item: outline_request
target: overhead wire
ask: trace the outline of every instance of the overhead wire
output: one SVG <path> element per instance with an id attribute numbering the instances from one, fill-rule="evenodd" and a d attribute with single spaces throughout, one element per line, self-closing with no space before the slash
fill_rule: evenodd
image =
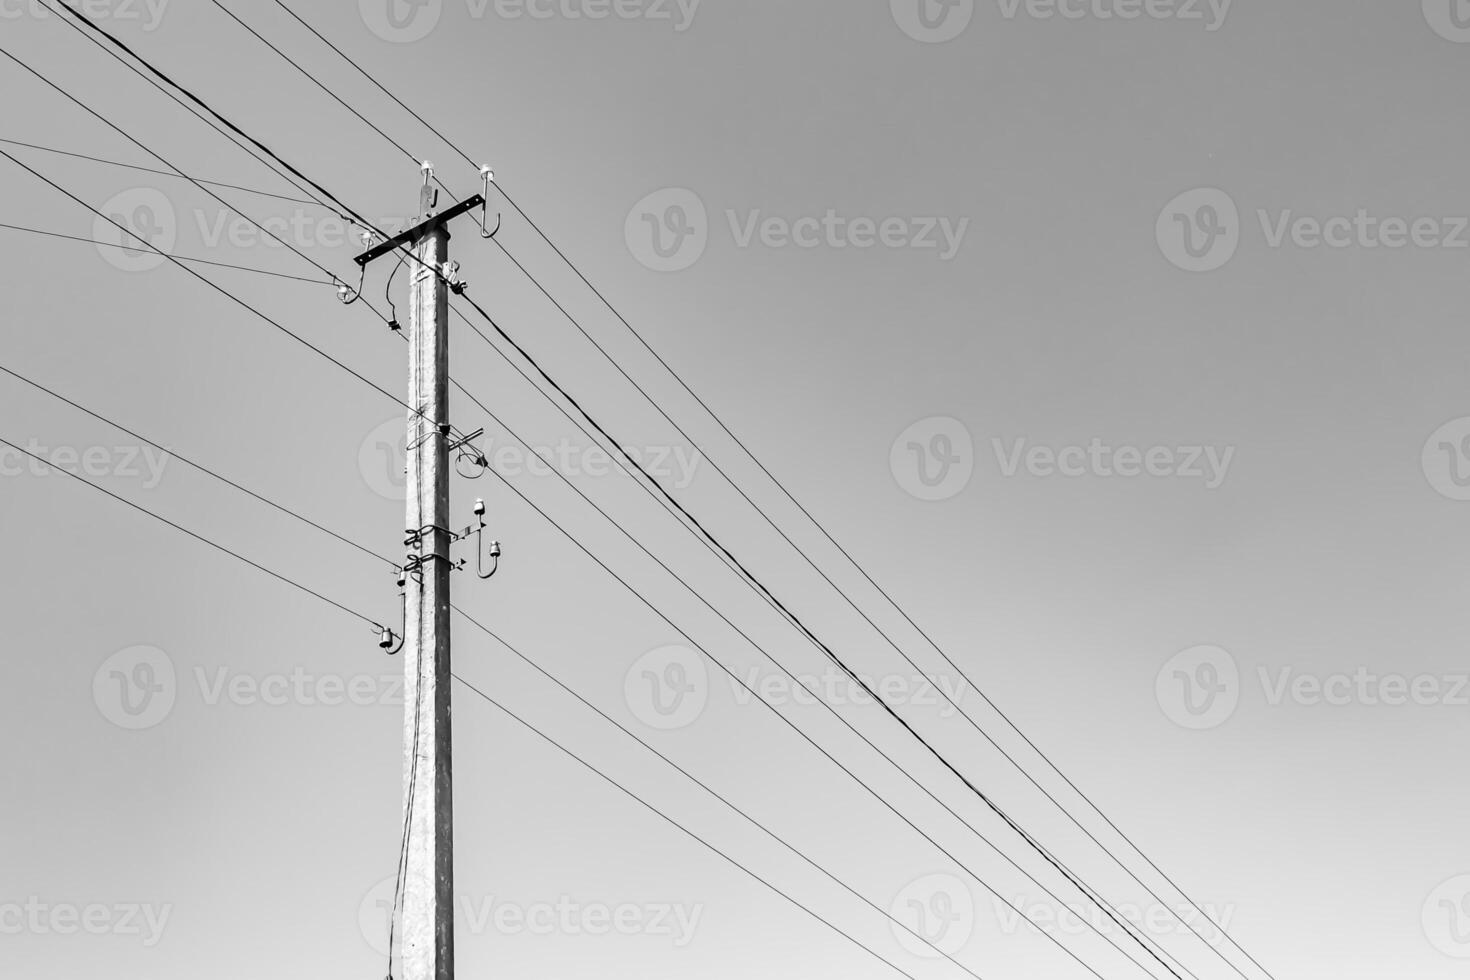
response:
<path id="1" fill-rule="evenodd" d="M 1136 853 L 1206 921 L 1210 923 L 1227 940 L 1254 965 L 1268 976 L 1272 976 L 1266 968 L 1225 930 L 1223 926 L 1207 913 L 1156 863 L 1069 777 L 1056 764 L 963 670 L 954 660 L 873 577 L 828 530 L 765 465 L 678 373 L 587 277 L 580 269 L 507 192 L 501 182 L 495 181 L 496 189 L 520 216 L 625 327 L 647 352 L 653 356 L 661 365 L 716 423 L 719 427 L 763 473 L 800 511 L 864 578 L 940 656 L 952 670 L 956 671 L 959 675 L 1028 747 L 1077 795 Z M 441 131 L 400 98 L 378 79 L 366 70 L 337 45 L 306 21 L 282 0 L 273 0 L 277 5 L 339 56 L 384 94 L 442 141 L 472 167 L 478 166 L 475 161 Z M 1227 958 L 1191 923 L 1187 922 L 1158 895 L 1156 890 L 1145 882 L 1124 862 L 1108 848 L 1065 807 L 1035 781 L 1034 777 L 1003 749 L 996 745 L 1014 766 L 1044 793 L 1096 844 L 1127 872 L 1134 881 L 1147 890 L 1154 899 L 1167 908 L 1237 973 L 1245 976 L 1238 966 Z M 851 603 L 851 599 L 818 567 L 818 572 Z M 978 728 L 978 724 L 961 706 L 956 705 L 970 722 Z M 778 526 L 778 533 L 785 535 Z M 508 251 L 507 255 L 515 261 Z M 982 732 L 988 740 L 989 735 Z M 803 557 L 812 560 L 803 553 Z"/>
<path id="2" fill-rule="evenodd" d="M 335 285 L 330 280 L 313 279 L 265 269 L 170 253 L 178 261 L 252 273 L 317 285 Z M 0 222 L 0 228 L 58 239 L 62 239 L 94 245 L 100 248 L 120 249 L 130 251 L 140 251 L 134 247 L 124 244 L 97 241 L 89 238 L 29 227 Z"/>
<path id="3" fill-rule="evenodd" d="M 606 438 L 643 473 L 644 477 L 657 487 L 662 494 L 712 543 L 723 552 L 727 560 L 771 601 L 786 618 L 813 643 L 878 705 L 920 743 L 1009 827 L 1014 832 L 1083 895 L 1132 940 L 1138 943 L 1144 951 L 1178 980 L 1185 980 L 1163 957 L 1170 955 L 1153 941 L 1145 933 L 1130 925 L 1111 903 L 1101 899 L 1099 893 L 1083 882 L 1062 862 L 1028 832 L 1013 818 L 944 756 L 938 749 L 871 688 L 863 678 L 854 671 L 788 607 L 777 597 L 710 532 L 651 475 L 636 461 L 622 444 L 613 439 L 599 423 L 567 392 L 559 385 L 517 344 L 505 333 L 473 299 L 465 296 L 466 301 L 531 363 L 546 380 L 551 384 Z M 263 44 L 343 105 L 357 118 L 376 132 L 411 160 L 418 160 L 413 154 L 339 97 L 276 46 L 242 21 L 218 0 L 212 0 L 216 5 Z M 497 244 L 557 307 L 601 351 L 600 346 L 542 285 L 497 241 Z M 652 400 L 642 388 L 604 350 L 603 354 L 642 393 L 678 429 L 678 424 Z M 183 90 L 179 84 L 170 80 L 170 84 Z M 134 58 L 142 59 L 137 54 L 130 51 Z M 314 185 L 320 190 L 326 192 L 320 185 Z M 104 34 L 100 28 L 93 28 Z M 212 114 L 219 116 L 211 109 Z M 462 288 L 459 294 L 464 295 Z"/>
<path id="4" fill-rule="evenodd" d="M 914 976 L 775 884 L 629 789 L 493 699 L 457 672 L 452 672 L 451 677 L 469 690 L 490 703 L 622 792 L 684 833 L 870 955 L 910 980 L 918 980 Z M 0 444 L 26 456 L 55 472 L 61 473 L 189 537 L 247 565 L 344 613 L 378 628 L 372 618 L 307 586 L 292 578 L 263 565 L 90 480 L 25 449 L 1 435 Z M 508 644 L 461 610 L 455 611 L 510 650 Z"/>

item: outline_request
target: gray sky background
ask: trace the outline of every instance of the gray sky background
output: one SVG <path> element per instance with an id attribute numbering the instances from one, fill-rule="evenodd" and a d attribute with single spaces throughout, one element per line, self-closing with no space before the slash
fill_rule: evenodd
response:
<path id="1" fill-rule="evenodd" d="M 931 4 L 925 29 L 915 1 L 626 3 L 593 20 L 597 2 L 402 5 L 396 34 L 384 5 L 297 0 L 295 9 L 479 160 L 826 527 L 1104 811 L 1278 978 L 1460 977 L 1470 959 L 1470 870 L 1463 758 L 1470 716 L 1465 647 L 1470 342 L 1463 328 L 1470 144 L 1457 103 L 1470 59 L 1470 8 L 1456 0 L 1412 2 Z M 26 977 L 381 977 L 382 893 L 396 860 L 402 787 L 397 672 L 366 625 L 59 475 L 31 473 L 8 454 L 0 484 L 8 654 L 0 684 L 0 728 L 11 747 L 0 808 L 0 972 Z M 883 908 L 910 919 L 985 979 L 1089 976 L 1058 942 L 1111 978 L 1149 975 L 1072 922 L 1042 937 L 697 655 L 686 641 L 489 475 L 454 485 L 456 523 L 482 495 L 506 556 L 495 580 L 456 577 L 456 601 L 535 660 Z M 895 973 L 459 687 L 455 723 L 459 964 L 463 976 L 880 978 Z M 390 557 L 401 547 L 389 452 L 401 414 L 392 403 L 173 266 L 131 272 L 123 253 L 0 229 L 2 363 Z M 94 3 L 99 21 L 352 206 L 387 223 L 416 209 L 418 169 L 210 4 Z M 389 569 L 171 460 L 151 477 L 132 440 L 3 375 L 0 438 L 90 460 L 99 483 L 371 617 L 397 621 Z M 855 666 L 896 690 L 903 714 L 1119 907 L 1149 912 L 1154 900 L 1096 849 L 962 720 L 912 692 L 912 672 L 704 461 L 678 496 Z M 905 946 L 885 921 L 459 619 L 454 656 L 463 676 L 917 978 L 964 975 Z M 499 239 L 924 670 L 958 680 L 508 207 Z M 193 175 L 282 192 L 290 188 L 57 20 L 1 0 L 0 44 Z M 465 218 L 452 243 L 474 295 L 625 443 L 656 459 L 688 445 Z M 237 235 L 243 224 L 186 183 L 5 146 L 88 202 L 148 225 L 181 254 L 311 276 L 299 258 Z M 578 471 L 571 479 L 783 664 L 819 676 L 825 661 L 626 478 Z M 505 458 L 508 478 L 740 676 L 780 678 L 771 664 L 559 482 Z M 404 389 L 403 347 L 360 304 L 343 308 L 329 287 L 206 268 L 203 273 L 395 394 Z M 783 702 L 780 709 L 1023 911 L 1045 918 L 1043 894 L 820 708 Z M 272 4 L 229 5 L 467 196 L 480 188 L 469 167 Z M 3 137 L 157 167 L 143 152 L 7 61 Z M 456 321 L 453 374 L 535 446 L 585 443 L 560 414 Z M 873 707 L 846 703 L 837 710 L 1067 902 L 1081 900 Z M 2 221 L 90 238 L 93 216 L 4 160 Z M 973 716 L 1171 904 L 1179 899 L 969 691 Z M 304 205 L 286 237 L 343 277 L 358 246 Z M 1167 921 L 1149 933 L 1202 980 L 1238 974 Z M 650 707 L 646 677 L 675 663 L 694 689 L 671 718 Z M 169 667 L 142 717 L 121 696 L 139 662 Z M 247 214 L 293 221 L 297 205 L 224 191 Z M 547 933 L 506 924 L 558 901 L 571 912 Z M 454 421 L 511 445 L 500 426 L 457 398 Z M 623 907 L 632 935 L 588 935 L 582 926 Z M 321 704 L 316 684 L 352 686 L 368 704 Z M 387 266 L 376 264 L 365 295 L 381 308 Z M 92 905 L 97 934 L 63 931 Z"/>

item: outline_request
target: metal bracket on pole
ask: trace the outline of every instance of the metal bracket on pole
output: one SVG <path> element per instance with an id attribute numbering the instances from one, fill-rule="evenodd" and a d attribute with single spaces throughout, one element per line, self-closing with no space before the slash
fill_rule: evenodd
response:
<path id="1" fill-rule="evenodd" d="M 386 241 L 374 246 L 354 259 L 357 264 L 364 267 L 374 260 L 402 248 L 408 248 L 438 227 L 447 223 L 452 219 L 484 205 L 486 200 L 482 195 L 477 194 L 456 204 L 444 211 L 426 215 L 414 226 Z"/>

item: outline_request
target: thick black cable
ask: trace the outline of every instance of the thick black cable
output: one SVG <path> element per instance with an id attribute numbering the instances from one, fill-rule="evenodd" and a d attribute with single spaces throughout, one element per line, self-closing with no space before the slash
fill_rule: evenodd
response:
<path id="1" fill-rule="evenodd" d="M 309 185 L 318 193 L 338 206 L 346 213 L 367 227 L 372 227 L 371 223 L 326 189 L 285 160 L 263 143 L 251 136 L 227 118 L 219 113 L 188 89 L 177 82 L 134 51 L 124 42 L 63 0 L 56 0 L 62 10 L 135 60 L 155 76 L 206 112 L 218 122 L 265 154 L 295 177 Z"/>
<path id="2" fill-rule="evenodd" d="M 379 128 L 302 66 L 234 13 L 219 0 L 211 0 L 214 4 L 237 24 L 268 47 L 341 106 L 348 111 L 411 159 L 418 163 L 420 159 Z"/>
<path id="3" fill-rule="evenodd" d="M 0 53 L 55 91 L 165 165 L 228 210 L 235 213 L 329 277 L 336 278 L 330 270 L 288 242 L 271 232 L 250 216 L 203 184 L 186 174 L 166 159 L 103 115 L 1 46 Z"/>
<path id="4" fill-rule="evenodd" d="M 1064 773 L 984 691 L 980 686 L 975 683 L 957 663 L 898 603 L 827 529 L 764 464 L 680 375 L 582 272 L 556 244 L 505 190 L 498 180 L 495 185 L 499 193 L 553 251 L 624 326 L 639 343 L 678 383 L 681 387 L 762 472 L 863 577 L 941 657 L 945 662 L 1025 743 L 1029 748 L 1121 838 L 1192 907 L 1254 965 L 1273 980 L 1274 976 L 1247 950 L 1231 936 L 1213 917 L 1209 915 L 1125 833 Z M 1193 932 L 1233 970 L 1242 977 L 1247 976 L 1190 923 L 1185 920 L 1151 887 L 1120 859 L 1048 791 L 1044 788 L 1004 749 L 999 746 L 979 725 L 962 706 L 949 699 L 946 692 L 941 692 L 987 740 L 999 750 L 1003 756 L 1066 815 L 1088 838 L 1110 856 L 1129 876 L 1181 922 Z M 800 547 L 795 545 L 761 508 L 748 498 L 738 485 L 726 475 L 716 462 L 685 434 L 692 446 L 714 465 L 734 488 L 760 512 L 779 534 L 795 547 L 829 584 L 852 605 L 856 606 L 843 590 L 832 581 L 823 570 L 816 566 Z M 914 663 L 862 610 L 858 609 L 860 615 L 872 625 L 909 663 Z M 684 432 L 675 422 L 675 429 Z M 593 345 L 603 349 L 594 340 Z"/>
<path id="5" fill-rule="evenodd" d="M 681 514 L 722 552 L 727 561 L 735 567 L 765 595 L 824 655 L 1010 828 L 1014 832 L 1129 937 L 1139 944 L 1148 954 L 1178 980 L 1185 979 L 1129 927 L 1126 920 L 1108 902 L 1098 900 L 1095 893 L 991 798 L 954 765 L 812 631 L 751 572 L 692 514 L 615 438 L 471 297 L 465 294 L 464 299 L 538 372 L 545 381 L 567 400 L 610 445 L 620 453 L 679 510 Z"/>
<path id="6" fill-rule="evenodd" d="M 310 189 L 293 177 L 281 170 L 257 150 L 223 127 L 152 76 L 147 74 L 73 21 L 60 18 L 61 22 L 95 47 L 230 142 L 268 170 L 303 194 L 307 195 L 308 203 L 313 203 L 334 215 L 348 224 L 357 225 L 353 220 L 319 198 L 313 198 Z"/>

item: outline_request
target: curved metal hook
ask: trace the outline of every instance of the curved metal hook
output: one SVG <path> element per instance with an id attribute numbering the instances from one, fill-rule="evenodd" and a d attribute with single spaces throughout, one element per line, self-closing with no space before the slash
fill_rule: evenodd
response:
<path id="1" fill-rule="evenodd" d="M 362 289 L 365 282 L 366 267 L 364 264 L 358 288 L 354 289 L 344 281 L 334 276 L 332 283 L 336 286 L 339 300 L 345 305 L 350 305 L 354 303 L 360 298 Z"/>
<path id="2" fill-rule="evenodd" d="M 493 231 L 486 230 L 486 222 L 487 210 L 482 212 L 481 231 L 482 239 L 492 239 L 498 234 L 503 222 L 503 216 L 501 212 L 497 210 L 497 222 Z"/>
<path id="3" fill-rule="evenodd" d="M 406 605 L 407 599 L 406 588 L 407 572 L 401 569 L 398 574 L 397 584 L 404 590 L 401 594 L 403 606 L 402 620 L 403 624 L 403 633 L 396 634 L 388 627 L 376 627 L 379 631 L 379 646 L 388 655 L 392 656 L 398 654 L 403 648 L 406 641 Z"/>
<path id="4" fill-rule="evenodd" d="M 483 500 L 477 500 L 475 505 L 474 512 L 479 521 L 479 526 L 476 530 L 477 574 L 480 579 L 486 580 L 494 576 L 498 569 L 498 563 L 502 553 L 500 542 L 492 540 L 489 545 L 488 554 L 492 562 L 490 570 L 486 572 L 484 568 L 484 559 L 486 555 L 486 550 L 483 545 L 483 532 L 486 526 L 484 519 L 485 505 Z"/>
<path id="5" fill-rule="evenodd" d="M 480 172 L 483 181 L 482 208 L 482 216 L 480 224 L 481 235 L 483 239 L 493 239 L 500 229 L 503 221 L 503 216 L 501 212 L 497 211 L 497 222 L 494 231 L 487 230 L 488 206 L 488 200 L 490 193 L 490 184 L 494 182 L 494 173 L 491 167 L 487 165 L 482 165 Z"/>

